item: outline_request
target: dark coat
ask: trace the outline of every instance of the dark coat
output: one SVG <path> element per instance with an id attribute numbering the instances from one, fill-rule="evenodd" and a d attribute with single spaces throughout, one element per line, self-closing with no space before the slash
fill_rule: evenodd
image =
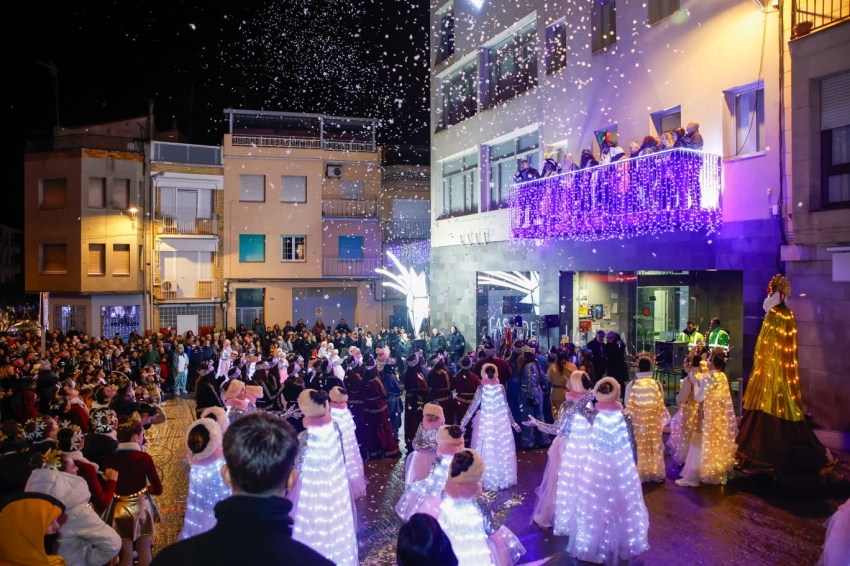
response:
<path id="1" fill-rule="evenodd" d="M 219 502 L 215 507 L 217 523 L 210 531 L 173 544 L 161 550 L 153 561 L 151 566 L 182 566 L 192 564 L 208 566 L 232 566 L 236 564 L 290 564 L 302 566 L 334 564 L 306 545 L 292 539 L 293 520 L 289 515 L 293 505 L 288 500 L 280 497 L 256 497 L 236 495 Z M 233 544 L 240 540 L 245 544 Z"/>

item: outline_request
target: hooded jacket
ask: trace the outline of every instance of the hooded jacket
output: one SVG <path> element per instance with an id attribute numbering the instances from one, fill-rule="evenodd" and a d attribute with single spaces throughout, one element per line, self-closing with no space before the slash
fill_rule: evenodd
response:
<path id="1" fill-rule="evenodd" d="M 65 560 L 59 556 L 47 554 L 45 550 L 45 532 L 52 522 L 60 517 L 64 510 L 59 502 L 52 498 L 47 498 L 38 494 L 21 494 L 5 501 L 0 513 L 0 545 L 0 566 L 65 566 Z"/>
<path id="2" fill-rule="evenodd" d="M 100 566 L 107 563 L 120 552 L 122 543 L 120 536 L 95 513 L 88 505 L 90 494 L 86 481 L 80 477 L 50 469 L 38 469 L 33 471 L 26 485 L 26 491 L 47 494 L 65 504 L 67 520 L 61 525 L 58 552 L 68 566 Z"/>

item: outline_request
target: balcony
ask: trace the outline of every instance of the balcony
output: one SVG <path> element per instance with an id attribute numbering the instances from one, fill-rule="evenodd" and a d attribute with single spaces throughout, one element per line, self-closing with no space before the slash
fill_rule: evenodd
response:
<path id="1" fill-rule="evenodd" d="M 403 239 L 418 240 L 429 239 L 431 232 L 431 223 L 427 220 L 393 220 L 382 223 L 382 238 L 384 242 L 392 240 Z"/>
<path id="2" fill-rule="evenodd" d="M 792 38 L 798 38 L 819 29 L 850 18 L 850 0 L 792 0 Z"/>
<path id="3" fill-rule="evenodd" d="M 374 271 L 381 266 L 381 261 L 379 257 L 364 258 L 359 260 L 343 259 L 336 257 L 323 257 L 323 276 L 328 277 L 376 278 L 379 276 Z"/>
<path id="4" fill-rule="evenodd" d="M 216 214 L 207 214 L 200 217 L 196 209 L 190 209 L 184 210 L 178 209 L 156 214 L 155 223 L 156 234 L 165 235 L 196 235 L 217 236 L 218 221 Z"/>
<path id="5" fill-rule="evenodd" d="M 510 188 L 510 222 L 512 237 L 519 239 L 562 239 L 584 241 L 619 239 L 677 231 L 714 233 L 721 226 L 722 161 L 720 156 L 687 149 L 675 149 L 586 169 L 572 171 L 561 175 L 515 185 Z"/>
<path id="6" fill-rule="evenodd" d="M 89 134 L 72 134 L 59 136 L 46 140 L 28 141 L 27 151 L 52 151 L 79 149 L 89 149 L 109 151 L 120 151 L 142 153 L 144 149 L 144 141 L 124 137 Z"/>
<path id="7" fill-rule="evenodd" d="M 217 146 L 207 146 L 181 143 L 161 142 L 153 142 L 153 148 L 152 161 L 157 162 L 220 166 L 222 165 L 221 152 L 221 147 Z"/>
<path id="8" fill-rule="evenodd" d="M 164 280 L 154 285 L 154 295 L 157 300 L 162 301 L 196 299 L 205 299 L 210 300 L 219 298 L 220 295 L 218 286 L 218 282 L 214 279 L 202 279 L 178 277 L 171 280 Z"/>
<path id="9" fill-rule="evenodd" d="M 322 199 L 322 213 L 323 219 L 377 219 L 379 209 L 377 200 L 356 200 L 334 199 Z"/>

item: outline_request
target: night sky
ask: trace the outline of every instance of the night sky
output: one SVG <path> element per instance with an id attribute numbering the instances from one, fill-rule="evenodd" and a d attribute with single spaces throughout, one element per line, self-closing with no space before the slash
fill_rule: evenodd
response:
<path id="1" fill-rule="evenodd" d="M 7 108 L 14 135 L 4 137 L 4 166 L 10 173 L 0 213 L 0 223 L 22 228 L 23 159 L 25 140 L 47 139 L 56 123 L 55 99 L 50 70 L 38 62 L 58 67 L 59 123 L 64 126 L 76 126 L 146 115 L 149 100 L 153 100 L 158 131 L 178 128 L 192 143 L 219 144 L 225 127 L 222 110 L 229 107 L 376 117 L 380 120 L 379 141 L 385 144 L 428 144 L 428 4 L 422 0 L 384 0 L 345 2 L 337 0 L 279 0 L 234 2 L 226 9 L 198 0 L 180 0 L 165 2 L 109 2 L 63 3 L 54 7 L 36 3 L 25 3 L 25 16 L 13 24 L 25 40 L 9 49 L 15 87 L 7 92 Z"/>

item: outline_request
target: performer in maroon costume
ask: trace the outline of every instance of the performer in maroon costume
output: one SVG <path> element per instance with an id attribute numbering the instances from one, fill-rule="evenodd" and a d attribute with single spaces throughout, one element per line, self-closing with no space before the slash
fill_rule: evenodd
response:
<path id="1" fill-rule="evenodd" d="M 364 366 L 355 361 L 350 363 L 346 370 L 345 376 L 343 381 L 348 397 L 347 403 L 356 427 L 355 432 L 355 436 L 361 453 L 361 457 L 365 457 L 367 452 L 366 430 L 363 413 L 363 372 L 366 370 Z"/>
<path id="2" fill-rule="evenodd" d="M 408 452 L 412 451 L 412 442 L 423 419 L 423 405 L 428 402 L 429 390 L 425 377 L 420 368 L 420 358 L 414 353 L 407 358 L 407 368 L 402 377 L 402 382 L 405 389 L 405 416 L 404 421 L 405 444 Z"/>
<path id="3" fill-rule="evenodd" d="M 460 365 L 461 369 L 451 378 L 451 388 L 456 393 L 454 414 L 457 425 L 461 422 L 469 407 L 474 397 L 475 392 L 481 384 L 479 376 L 471 371 L 473 364 L 473 359 L 467 356 L 461 359 Z M 469 446 L 471 441 L 472 427 L 468 427 L 465 436 L 466 445 Z M 451 424 L 447 420 L 447 424 Z"/>
<path id="4" fill-rule="evenodd" d="M 445 419 L 445 423 L 450 424 L 454 423 L 454 409 L 455 403 L 451 393 L 451 377 L 446 368 L 443 357 L 439 353 L 430 357 L 429 363 L 431 369 L 428 375 L 427 381 L 429 389 L 429 401 L 439 404 L 443 410 Z M 462 359 L 466 359 L 465 355 Z"/>
<path id="5" fill-rule="evenodd" d="M 376 362 L 370 354 L 364 360 L 365 371 L 363 381 L 362 393 L 363 399 L 363 416 L 366 442 L 369 458 L 379 459 L 383 457 L 390 458 L 395 458 L 400 456 L 398 444 L 393 436 L 386 399 L 387 393 L 376 367 Z"/>
<path id="6" fill-rule="evenodd" d="M 477 361 L 472 368 L 471 373 L 476 376 L 480 375 L 484 364 L 491 363 L 495 365 L 497 369 L 497 374 L 500 382 L 504 387 L 511 378 L 512 373 L 511 368 L 505 360 L 496 356 L 497 352 L 496 345 L 492 342 L 486 342 L 483 347 L 486 357 Z M 464 415 L 459 415 L 459 420 Z"/>

